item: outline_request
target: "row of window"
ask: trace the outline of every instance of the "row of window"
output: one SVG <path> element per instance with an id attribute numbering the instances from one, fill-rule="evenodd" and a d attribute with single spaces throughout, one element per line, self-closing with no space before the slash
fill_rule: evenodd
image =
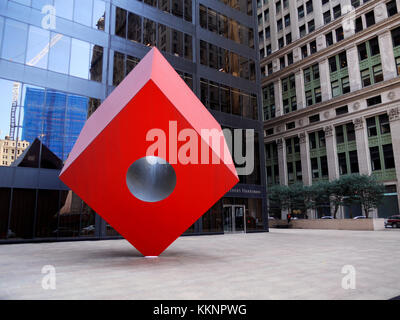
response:
<path id="1" fill-rule="evenodd" d="M 363 87 L 384 81 L 381 59 L 379 55 L 380 51 L 378 38 L 375 37 L 357 46 L 359 58 L 361 79 Z M 350 92 L 350 81 L 348 72 L 347 53 L 344 51 L 334 56 L 328 58 L 331 85 L 332 97 L 336 97 Z M 319 65 L 316 64 L 303 70 L 306 101 L 307 107 L 322 101 L 321 89 L 319 79 Z M 282 97 L 284 109 L 284 113 L 291 112 L 297 110 L 295 91 L 295 78 L 293 74 L 282 80 Z M 267 99 L 266 95 L 270 96 L 274 85 L 269 85 L 264 90 L 264 120 L 267 120 L 275 116 L 275 103 L 274 99 Z M 395 55 L 395 62 L 400 76 L 400 28 L 397 28 L 392 31 L 392 39 Z M 288 90 L 292 90 L 292 94 L 290 98 L 286 97 Z M 268 66 L 269 72 L 272 72 L 272 63 Z"/>
<path id="2" fill-rule="evenodd" d="M 211 81 L 202 78 L 200 84 L 200 99 L 205 106 L 213 110 L 257 120 L 258 116 L 257 98 L 255 94 L 250 94 L 242 90 L 237 89 Z"/>
<path id="3" fill-rule="evenodd" d="M 247 58 L 223 48 L 217 46 L 202 40 L 200 42 L 200 62 L 201 64 L 217 70 L 221 72 L 228 73 L 236 77 L 240 77 L 248 80 L 255 81 L 256 76 L 255 73 L 255 62 L 251 59 Z"/>
<path id="4" fill-rule="evenodd" d="M 226 38 L 234 41 L 237 43 L 245 45 L 254 48 L 254 40 L 253 29 L 247 27 L 230 18 L 207 7 L 201 5 L 199 6 L 200 14 L 200 25 L 201 27 Z"/>
<path id="5" fill-rule="evenodd" d="M 375 24 L 375 14 L 373 9 L 371 11 L 355 19 L 354 25 L 356 33 Z M 329 32 L 325 35 L 326 47 L 330 46 L 344 39 L 344 31 L 342 25 L 334 30 Z M 315 40 L 306 45 L 301 48 L 302 58 L 304 58 L 311 54 L 315 53 L 317 49 Z M 386 3 L 388 14 L 389 17 L 398 13 L 396 1 L 392 0 Z M 292 37 L 290 32 L 286 36 L 278 39 L 278 48 L 280 49 L 287 45 L 292 42 Z M 308 21 L 308 32 L 312 32 L 315 28 L 314 24 L 314 20 Z M 306 33 L 305 25 L 299 26 L 300 37 L 304 36 Z M 288 64 L 281 63 L 281 69 L 292 63 L 292 59 L 290 59 L 291 53 L 287 55 Z M 267 40 L 270 36 L 270 27 L 265 28 L 265 37 Z M 285 27 L 286 23 L 290 24 L 290 16 L 285 17 Z M 263 47 L 260 51 L 261 58 L 265 56 L 265 52 Z M 277 21 L 278 25 L 278 32 L 282 22 L 281 18 Z M 271 54 L 271 48 L 267 45 L 267 55 Z M 337 6 L 333 8 L 333 12 L 337 12 Z M 265 74 L 265 67 L 262 71 L 262 74 Z M 285 58 L 281 56 L 280 60 L 283 61 Z M 262 30 L 258 36 L 262 37 Z M 266 73 L 269 75 L 273 73 L 271 68 L 271 73 Z M 330 13 L 330 10 L 326 12 Z M 310 48 L 308 49 L 308 44 Z"/>
<path id="6" fill-rule="evenodd" d="M 55 9 L 55 15 L 58 17 L 73 21 L 96 29 L 104 31 L 105 25 L 105 14 L 106 8 L 105 1 L 101 0 L 12 0 L 14 1 L 9 1 L 11 6 L 11 2 L 16 2 L 40 11 L 46 5 L 52 5 Z"/>
<path id="7" fill-rule="evenodd" d="M 147 46 L 156 46 L 162 51 L 193 61 L 193 51 L 192 36 L 188 34 L 176 30 L 161 24 L 127 11 L 118 7 L 116 9 L 116 17 L 115 34 L 119 36 L 134 42 L 141 43 Z"/>
<path id="8" fill-rule="evenodd" d="M 103 58 L 103 47 L 40 28 L 10 19 L 6 19 L 5 24 L 1 58 L 14 62 L 23 63 L 27 65 L 90 80 L 102 82 Z"/>

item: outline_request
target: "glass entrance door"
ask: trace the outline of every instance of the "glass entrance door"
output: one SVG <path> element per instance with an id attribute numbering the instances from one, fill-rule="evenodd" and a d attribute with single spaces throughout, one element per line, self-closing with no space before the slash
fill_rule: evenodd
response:
<path id="1" fill-rule="evenodd" d="M 226 233 L 239 232 L 245 232 L 246 230 L 245 219 L 245 206 L 243 205 L 224 205 L 223 209 L 224 229 L 225 234 Z"/>

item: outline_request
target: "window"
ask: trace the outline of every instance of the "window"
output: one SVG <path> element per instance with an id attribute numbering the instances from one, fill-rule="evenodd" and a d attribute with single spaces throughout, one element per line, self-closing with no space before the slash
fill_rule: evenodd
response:
<path id="1" fill-rule="evenodd" d="M 374 147 L 370 147 L 370 154 L 372 170 L 374 171 L 381 170 L 381 164 L 379 148 L 378 146 Z"/>
<path id="2" fill-rule="evenodd" d="M 367 59 L 368 57 L 367 49 L 366 44 L 367 43 L 363 43 L 359 45 L 358 46 L 359 57 L 361 61 Z"/>
<path id="3" fill-rule="evenodd" d="M 281 4 L 280 0 L 277 2 L 276 3 L 276 12 L 277 14 L 281 12 Z"/>
<path id="4" fill-rule="evenodd" d="M 382 145 L 383 153 L 383 157 L 384 161 L 385 169 L 390 169 L 395 168 L 395 166 L 393 150 L 392 144 L 385 144 L 387 145 Z"/>
<path id="5" fill-rule="evenodd" d="M 350 168 L 350 172 L 353 173 L 357 173 L 359 172 L 358 159 L 357 151 L 355 150 L 351 151 L 349 151 Z"/>
<path id="6" fill-rule="evenodd" d="M 24 23 L 18 22 L 14 20 L 7 19 L 5 20 L 4 35 L 1 58 L 15 62 L 24 63 L 25 61 L 26 43 L 28 31 L 28 25 Z M 18 41 L 15 40 L 18 39 Z"/>
<path id="7" fill-rule="evenodd" d="M 320 121 L 320 115 L 318 114 L 314 115 L 309 117 L 309 123 L 314 123 Z"/>
<path id="8" fill-rule="evenodd" d="M 325 35 L 326 41 L 326 45 L 327 47 L 333 44 L 333 35 L 331 31 L 330 33 L 329 33 Z"/>
<path id="9" fill-rule="evenodd" d="M 308 56 L 308 54 L 307 45 L 303 45 L 305 46 L 301 47 L 302 58 L 304 58 Z"/>
<path id="10" fill-rule="evenodd" d="M 363 30 L 362 17 L 358 17 L 355 21 L 355 32 L 357 33 Z"/>
<path id="11" fill-rule="evenodd" d="M 330 22 L 331 20 L 331 13 L 329 9 L 328 11 L 324 12 L 323 15 L 324 24 L 326 24 Z"/>
<path id="12" fill-rule="evenodd" d="M 133 13 L 129 12 L 128 19 L 128 40 L 130 40 L 136 42 L 141 42 L 141 17 Z"/>
<path id="13" fill-rule="evenodd" d="M 386 3 L 388 15 L 390 17 L 398 13 L 397 9 L 396 0 L 392 0 Z"/>
<path id="14" fill-rule="evenodd" d="M 356 137 L 355 138 L 355 133 L 354 124 L 352 123 L 348 123 L 347 125 L 346 123 L 347 140 L 348 142 L 353 141 L 355 141 Z"/>
<path id="15" fill-rule="evenodd" d="M 364 87 L 371 85 L 370 71 L 369 69 L 365 69 L 361 71 L 361 78 L 363 86 Z"/>
<path id="16" fill-rule="evenodd" d="M 314 20 L 310 20 L 307 25 L 308 25 L 308 32 L 310 33 L 314 31 L 315 29 L 315 24 Z"/>
<path id="17" fill-rule="evenodd" d="M 317 52 L 317 47 L 315 39 L 314 41 L 310 42 L 310 53 L 313 54 Z"/>
<path id="18" fill-rule="evenodd" d="M 333 11 L 334 19 L 336 19 L 340 17 L 341 15 L 341 7 L 339 3 L 337 6 L 333 7 Z"/>
<path id="19" fill-rule="evenodd" d="M 265 28 L 265 38 L 268 39 L 269 39 L 271 35 L 270 31 L 270 27 L 266 27 L 268 28 Z"/>
<path id="20" fill-rule="evenodd" d="M 284 39 L 283 38 L 279 38 L 278 40 L 278 44 L 279 48 L 280 49 L 284 47 Z"/>
<path id="21" fill-rule="evenodd" d="M 338 154 L 338 162 L 340 175 L 348 174 L 347 173 L 347 168 L 346 153 L 343 152 Z"/>
<path id="22" fill-rule="evenodd" d="M 303 25 L 299 27 L 299 29 L 300 37 L 304 37 L 306 34 L 306 29 L 305 25 Z"/>
<path id="23" fill-rule="evenodd" d="M 351 4 L 354 8 L 358 8 L 356 7 L 360 6 L 360 0 L 351 0 Z"/>
<path id="24" fill-rule="evenodd" d="M 312 158 L 311 160 L 311 164 L 312 178 L 314 179 L 318 179 L 319 177 L 318 159 L 319 158 Z"/>
<path id="25" fill-rule="evenodd" d="M 293 62 L 293 53 L 289 53 L 287 56 L 288 60 L 288 65 L 291 65 Z"/>
<path id="26" fill-rule="evenodd" d="M 380 114 L 378 120 L 379 118 L 380 130 L 382 135 L 385 134 L 390 133 L 390 127 L 388 114 L 382 114 L 381 116 Z"/>
<path id="27" fill-rule="evenodd" d="M 286 34 L 286 45 L 288 45 L 292 42 L 292 38 L 291 33 L 287 33 L 289 34 Z"/>
<path id="28" fill-rule="evenodd" d="M 343 27 L 340 27 L 335 30 L 336 34 L 336 41 L 338 42 L 343 40 L 344 38 L 344 36 Z"/>
<path id="29" fill-rule="evenodd" d="M 310 0 L 306 2 L 306 8 L 307 14 L 309 14 L 313 12 L 313 5 L 312 0 Z"/>
<path id="30" fill-rule="evenodd" d="M 332 96 L 335 97 L 339 96 L 341 93 L 340 89 L 339 82 L 338 80 L 331 82 L 332 90 Z"/>
<path id="31" fill-rule="evenodd" d="M 285 23 L 285 27 L 286 27 L 290 26 L 291 22 L 290 21 L 290 14 L 287 14 L 284 18 Z"/>
<path id="32" fill-rule="evenodd" d="M 366 21 L 366 24 L 367 28 L 375 24 L 375 20 L 374 11 L 371 11 L 365 14 Z"/>
<path id="33" fill-rule="evenodd" d="M 375 117 L 371 117 L 373 118 L 367 118 L 366 121 L 368 137 L 372 137 L 377 136 L 378 133 L 377 132 L 376 120 Z"/>
<path id="34" fill-rule="evenodd" d="M 373 72 L 374 82 L 377 83 L 383 81 L 383 76 L 382 65 L 380 64 L 373 67 Z"/>
<path id="35" fill-rule="evenodd" d="M 286 124 L 286 129 L 288 130 L 296 128 L 295 127 L 295 122 L 291 122 Z"/>
<path id="36" fill-rule="evenodd" d="M 373 56 L 379 54 L 380 54 L 380 52 L 378 39 L 377 37 L 372 39 L 369 42 L 370 47 L 371 51 L 371 56 Z"/>
<path id="37" fill-rule="evenodd" d="M 348 106 L 346 105 L 347 106 L 340 107 L 335 109 L 336 113 L 337 116 L 342 115 L 348 113 Z"/>
<path id="38" fill-rule="evenodd" d="M 284 69 L 285 67 L 285 57 L 281 57 L 280 60 L 280 69 Z"/>
<path id="39" fill-rule="evenodd" d="M 400 57 L 397 57 L 396 59 L 397 73 L 399 76 L 400 74 Z"/>
<path id="40" fill-rule="evenodd" d="M 299 7 L 298 8 L 298 18 L 300 19 L 304 17 L 304 7 L 303 5 Z"/>
<path id="41" fill-rule="evenodd" d="M 376 105 L 382 103 L 382 100 L 380 95 L 372 97 L 368 99 L 367 100 L 367 104 L 368 108 L 370 106 Z"/>
<path id="42" fill-rule="evenodd" d="M 336 56 L 329 58 L 328 62 L 330 67 L 330 72 L 336 72 L 338 70 L 337 65 Z"/>
<path id="43" fill-rule="evenodd" d="M 322 0 L 322 5 L 326 5 L 325 4 L 329 3 L 329 0 Z"/>
<path id="44" fill-rule="evenodd" d="M 279 19 L 277 22 L 277 30 L 279 31 L 283 29 L 283 24 L 282 19 Z"/>

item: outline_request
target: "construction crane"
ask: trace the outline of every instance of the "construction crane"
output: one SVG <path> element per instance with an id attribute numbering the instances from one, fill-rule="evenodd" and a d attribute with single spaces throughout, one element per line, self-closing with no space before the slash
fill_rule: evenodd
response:
<path id="1" fill-rule="evenodd" d="M 15 129 L 21 127 L 21 125 L 16 123 L 16 116 L 18 105 L 18 100 L 20 93 L 21 83 L 17 82 L 14 82 L 12 90 L 12 101 L 10 117 L 10 135 L 9 133 L 10 140 L 15 140 Z M 35 66 L 41 59 L 47 55 L 51 47 L 52 47 L 58 42 L 62 39 L 63 35 L 61 34 L 56 34 L 44 48 L 33 58 L 26 64 L 30 66 Z"/>

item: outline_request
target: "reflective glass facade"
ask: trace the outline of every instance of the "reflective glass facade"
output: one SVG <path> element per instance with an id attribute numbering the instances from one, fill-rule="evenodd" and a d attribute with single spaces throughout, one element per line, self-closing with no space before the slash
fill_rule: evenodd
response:
<path id="1" fill-rule="evenodd" d="M 240 176 L 240 183 L 229 192 L 185 233 L 189 234 L 266 231 L 268 227 L 265 205 L 265 182 L 264 153 L 260 140 L 262 136 L 258 63 L 259 59 L 255 35 L 256 19 L 251 13 L 256 12 L 255 2 L 245 0 L 142 0 L 0 0 L 0 242 L 69 239 L 104 238 L 119 236 L 112 228 L 57 178 L 86 120 L 153 46 L 157 47 L 225 129 L 255 129 L 255 161 L 253 174 Z M 116 152 L 112 145 L 105 146 L 106 152 Z"/>

